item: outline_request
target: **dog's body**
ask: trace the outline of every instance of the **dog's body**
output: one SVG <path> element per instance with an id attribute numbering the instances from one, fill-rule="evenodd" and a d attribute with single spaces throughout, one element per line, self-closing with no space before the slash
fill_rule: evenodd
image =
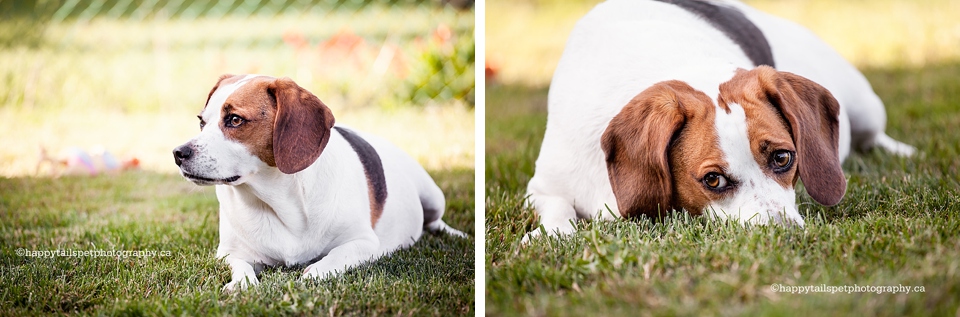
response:
<path id="1" fill-rule="evenodd" d="M 746 223 L 804 223 L 795 205 L 794 183 L 801 177 L 810 195 L 825 205 L 837 204 L 845 190 L 845 180 L 839 165 L 853 146 L 864 150 L 877 145 L 899 154 L 910 155 L 913 149 L 886 136 L 884 106 L 861 73 L 809 31 L 789 21 L 770 16 L 735 1 L 658 1 L 612 0 L 598 5 L 575 25 L 553 78 L 548 98 L 548 122 L 535 174 L 528 185 L 529 199 L 548 233 L 572 233 L 572 221 L 578 218 L 612 219 L 620 216 L 661 215 L 673 209 L 737 219 Z"/>
<path id="2" fill-rule="evenodd" d="M 334 119 L 328 108 L 314 96 L 288 79 L 253 75 L 223 77 L 214 88 L 200 117 L 202 131 L 198 136 L 175 150 L 174 154 L 183 176 L 200 185 L 217 185 L 217 196 L 220 203 L 220 242 L 217 252 L 233 268 L 232 281 L 224 287 L 229 290 L 257 283 L 256 273 L 264 266 L 305 264 L 320 259 L 305 269 L 305 277 L 326 277 L 416 242 L 424 229 L 463 235 L 440 220 L 445 207 L 444 195 L 424 169 L 414 160 L 387 141 L 340 126 L 334 127 Z"/>

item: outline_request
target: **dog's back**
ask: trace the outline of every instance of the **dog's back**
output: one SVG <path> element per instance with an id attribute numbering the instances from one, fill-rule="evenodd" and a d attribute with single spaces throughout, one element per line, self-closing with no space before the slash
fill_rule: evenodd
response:
<path id="1" fill-rule="evenodd" d="M 390 158 L 382 160 L 383 168 L 387 182 L 386 186 L 389 190 L 386 203 L 378 223 L 403 223 L 403 225 L 375 226 L 375 231 L 382 242 L 380 248 L 384 252 L 388 252 L 411 245 L 415 240 L 403 239 L 411 234 L 399 230 L 405 228 L 417 228 L 415 236 L 419 237 L 424 229 L 431 232 L 442 231 L 464 237 L 463 233 L 446 225 L 442 219 L 446 205 L 445 196 L 433 179 L 417 161 L 390 142 L 377 136 L 357 131 L 353 131 L 372 146 L 380 156 Z M 419 210 L 404 210 L 412 206 L 420 206 Z"/>

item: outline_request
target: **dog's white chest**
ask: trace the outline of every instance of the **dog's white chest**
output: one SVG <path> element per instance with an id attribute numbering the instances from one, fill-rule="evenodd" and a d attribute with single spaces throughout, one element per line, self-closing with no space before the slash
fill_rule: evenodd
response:
<path id="1" fill-rule="evenodd" d="M 221 234 L 230 234 L 237 238 L 233 248 L 244 250 L 258 257 L 266 264 L 276 264 L 281 263 L 289 265 L 310 261 L 325 253 L 329 239 L 323 234 L 330 231 L 325 228 L 318 227 L 317 222 L 311 220 L 307 211 L 299 207 L 303 205 L 302 197 L 295 195 L 277 201 L 265 202 L 249 192 L 250 188 L 242 186 L 218 186 L 217 193 L 221 206 Z"/>

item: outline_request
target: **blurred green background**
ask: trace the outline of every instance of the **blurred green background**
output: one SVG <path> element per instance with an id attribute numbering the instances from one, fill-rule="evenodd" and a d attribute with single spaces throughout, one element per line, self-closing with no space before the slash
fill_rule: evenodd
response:
<path id="1" fill-rule="evenodd" d="M 762 11 L 799 23 L 815 33 L 855 65 L 861 68 L 921 66 L 960 59 L 960 1 L 949 0 L 899 1 L 891 0 L 749 0 L 744 2 Z M 546 86 L 558 61 L 567 37 L 578 19 L 600 1 L 580 0 L 565 1 L 531 0 L 512 1 L 502 0 L 489 0 L 487 4 L 486 27 L 486 58 L 489 66 L 494 68 L 496 83 Z"/>
<path id="2" fill-rule="evenodd" d="M 473 166 L 474 18 L 472 7 L 462 8 L 436 1 L 410 0 L 378 1 L 277 1 L 255 0 L 219 1 L 161 0 L 147 1 L 115 0 L 0 1 L 0 120 L 0 176 L 31 175 L 41 145 L 54 154 L 66 147 L 88 148 L 99 145 L 121 157 L 138 157 L 147 170 L 175 172 L 169 150 L 190 138 L 196 131 L 196 117 L 208 92 L 222 73 L 253 73 L 289 77 L 315 94 L 334 110 L 337 121 L 390 138 L 430 167 L 439 168 Z"/>

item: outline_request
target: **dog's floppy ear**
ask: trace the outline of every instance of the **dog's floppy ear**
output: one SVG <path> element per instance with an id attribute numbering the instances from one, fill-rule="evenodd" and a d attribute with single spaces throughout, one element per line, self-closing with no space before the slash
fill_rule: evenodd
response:
<path id="1" fill-rule="evenodd" d="M 656 84 L 643 91 L 629 102 L 611 121 L 602 135 L 601 146 L 605 156 L 609 179 L 616 198 L 620 214 L 625 217 L 644 215 L 656 218 L 674 209 L 673 181 L 669 164 L 669 148 L 674 137 L 684 125 L 690 112 L 686 107 L 702 106 L 703 103 L 712 105 L 710 98 L 703 93 L 694 89 L 684 82 L 672 80 Z"/>
<path id="2" fill-rule="evenodd" d="M 314 163 L 322 152 L 330 137 L 331 130 L 334 125 L 335 120 L 329 108 L 324 104 L 313 94 L 299 86 L 289 78 L 283 77 L 268 86 L 267 91 L 275 98 L 277 107 L 276 118 L 274 124 L 273 145 L 274 159 L 277 167 L 282 173 L 291 174 L 301 171 Z"/>
<path id="3" fill-rule="evenodd" d="M 771 104 L 779 110 L 789 125 L 797 150 L 797 161 L 799 175 L 809 195 L 819 203 L 828 206 L 836 205 L 843 198 L 846 188 L 846 181 L 842 171 L 838 153 L 839 135 L 839 103 L 827 89 L 808 79 L 789 72 L 779 72 L 770 67 L 762 66 L 754 70 L 757 74 L 762 90 Z"/>

